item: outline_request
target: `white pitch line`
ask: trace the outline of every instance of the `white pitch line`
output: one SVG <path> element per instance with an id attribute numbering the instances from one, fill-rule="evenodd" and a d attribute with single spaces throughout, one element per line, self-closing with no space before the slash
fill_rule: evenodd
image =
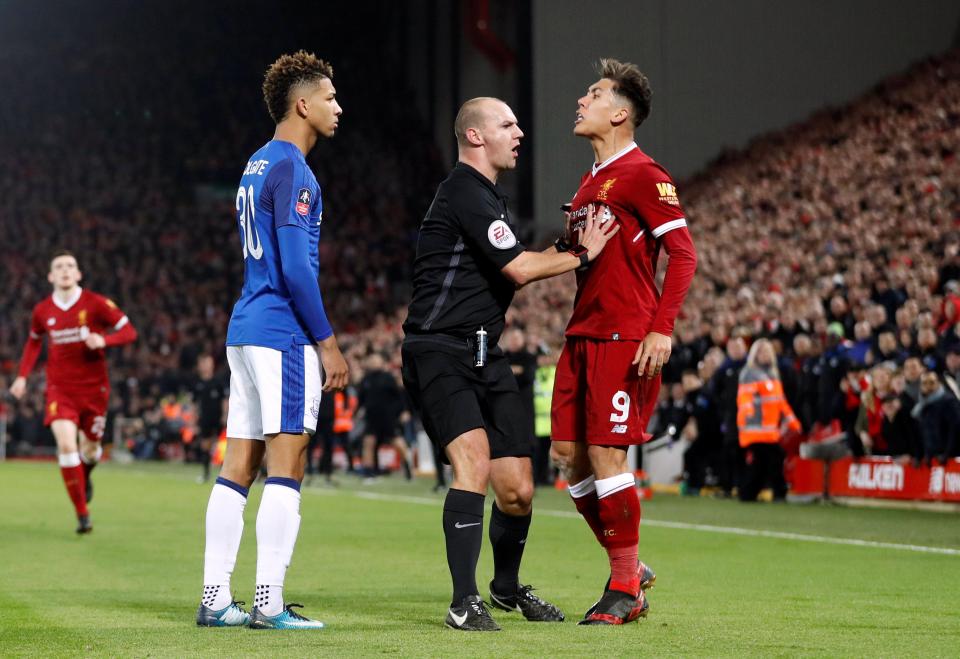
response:
<path id="1" fill-rule="evenodd" d="M 641 524 L 657 527 L 691 530 L 747 536 L 771 538 L 830 544 L 890 549 L 956 556 L 960 556 L 960 549 L 893 543 L 847 538 L 842 538 L 765 530 L 748 529 L 736 527 L 728 527 L 657 520 L 645 520 Z"/>
<path id="2" fill-rule="evenodd" d="M 843 538 L 776 531 L 686 523 L 644 518 L 641 524 L 645 526 L 755 537 L 760 537 L 818 543 L 898 550 L 954 556 L 960 556 L 960 549 L 918 545 L 891 543 L 848 538 Z M 352 492 L 351 495 L 363 499 L 437 506 L 442 503 L 442 499 L 400 495 L 393 495 L 371 492 Z M 537 509 L 537 514 L 561 518 L 580 518 L 579 512 Z M 328 494 L 348 494 L 347 492 L 330 490 L 317 490 L 310 488 L 309 492 Z"/>

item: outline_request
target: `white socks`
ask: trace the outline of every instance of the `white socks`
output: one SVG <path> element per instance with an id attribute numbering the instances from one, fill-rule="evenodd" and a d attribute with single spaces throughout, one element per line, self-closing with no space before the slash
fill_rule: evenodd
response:
<path id="1" fill-rule="evenodd" d="M 203 604 L 214 610 L 221 610 L 233 602 L 230 587 L 230 578 L 234 568 L 244 525 L 243 514 L 247 499 L 248 490 L 220 476 L 212 489 L 206 513 L 206 544 L 204 558 L 204 587 Z"/>
<path id="2" fill-rule="evenodd" d="M 259 609 L 261 613 L 270 616 L 274 616 L 283 611 L 283 603 L 282 586 L 258 584 L 255 589 L 254 602 L 254 606 Z"/>
<path id="3" fill-rule="evenodd" d="M 284 608 L 282 589 L 287 568 L 290 564 L 300 525 L 300 483 L 294 479 L 271 477 L 266 480 L 256 524 L 257 538 L 257 563 L 255 605 L 264 615 L 273 616 L 279 614 Z"/>
<path id="4" fill-rule="evenodd" d="M 60 467 L 67 468 L 78 467 L 81 463 L 81 458 L 79 452 L 73 452 L 69 453 L 62 453 L 58 455 L 58 462 Z"/>
<path id="5" fill-rule="evenodd" d="M 581 498 L 597 491 L 595 477 L 592 474 L 581 482 L 574 484 L 570 484 L 568 487 L 568 491 L 571 497 L 575 499 Z"/>
<path id="6" fill-rule="evenodd" d="M 626 472 L 609 478 L 603 479 L 596 479 L 592 475 L 578 483 L 569 485 L 568 490 L 571 497 L 575 499 L 581 498 L 595 492 L 598 498 L 603 498 L 627 488 L 635 486 L 635 478 L 632 473 Z"/>
<path id="7" fill-rule="evenodd" d="M 291 560 L 300 525 L 300 483 L 294 479 L 270 477 L 266 481 L 257 517 L 256 527 L 257 541 L 257 569 L 254 605 L 263 615 L 273 616 L 282 612 L 284 607 L 282 591 L 285 574 Z M 244 525 L 243 514 L 247 499 L 248 490 L 220 476 L 212 489 L 206 514 L 206 545 L 204 557 L 204 588 L 202 603 L 215 611 L 221 610 L 233 603 L 229 580 L 235 565 Z"/>
<path id="8" fill-rule="evenodd" d="M 595 485 L 598 498 L 603 498 L 620 491 L 635 486 L 635 478 L 633 473 L 626 472 L 609 478 L 596 480 Z"/>

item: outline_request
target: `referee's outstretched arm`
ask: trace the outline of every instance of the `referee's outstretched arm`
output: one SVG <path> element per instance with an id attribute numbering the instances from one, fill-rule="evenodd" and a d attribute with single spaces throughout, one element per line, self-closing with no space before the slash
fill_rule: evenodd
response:
<path id="1" fill-rule="evenodd" d="M 617 221 L 594 222 L 595 210 L 591 204 L 578 245 L 562 252 L 552 248 L 542 252 L 524 251 L 502 268 L 501 272 L 519 287 L 535 281 L 556 276 L 587 265 L 601 253 L 609 239 L 619 231 L 620 225 Z"/>

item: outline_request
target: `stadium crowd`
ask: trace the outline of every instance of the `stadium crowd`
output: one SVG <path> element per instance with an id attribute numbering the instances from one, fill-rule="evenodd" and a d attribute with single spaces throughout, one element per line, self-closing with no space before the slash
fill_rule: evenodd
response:
<path id="1" fill-rule="evenodd" d="M 199 354 L 212 353 L 222 368 L 227 321 L 243 275 L 234 217 L 235 186 L 243 165 L 238 159 L 268 138 L 272 123 L 254 92 L 267 64 L 283 46 L 260 43 L 264 63 L 185 50 L 176 57 L 151 60 L 149 79 L 144 81 L 143 61 L 161 49 L 157 34 L 140 34 L 135 26 L 93 46 L 82 42 L 83 31 L 109 28 L 79 25 L 75 34 L 63 35 L 55 52 L 45 52 L 26 35 L 5 45 L 0 82 L 9 93 L 0 113 L 4 129 L 0 134 L 0 226 L 5 256 L 0 262 L 0 309 L 0 375 L 4 392 L 14 376 L 28 329 L 31 308 L 51 291 L 45 272 L 52 252 L 65 247 L 76 253 L 86 284 L 114 298 L 140 331 L 138 342 L 110 353 L 115 415 L 143 419 L 144 435 L 175 437 L 177 432 L 148 432 L 159 424 L 149 421 L 168 399 L 190 390 Z M 334 69 L 348 118 L 358 126 L 313 152 L 310 163 L 324 187 L 324 238 L 321 244 L 326 308 L 341 334 L 371 326 L 380 314 L 391 314 L 407 298 L 412 250 L 418 219 L 443 171 L 438 152 L 410 105 L 378 103 L 383 94 L 402 93 L 398 76 L 373 88 L 349 73 L 352 67 L 374 66 L 369 48 L 345 45 L 345 65 Z M 43 415 L 43 377 L 38 373 L 30 382 L 29 393 L 10 418 L 11 438 L 36 437 L 32 419 Z M 232 19 L 201 7 L 189 10 L 199 15 L 181 29 L 202 30 L 204 11 L 213 12 L 226 41 L 243 33 L 252 17 Z M 182 7 L 170 6 L 152 19 L 180 24 Z M 46 107 L 43 98 L 72 98 L 70 106 Z M 209 43 L 206 37 L 186 41 L 200 48 Z M 184 61 L 191 61 L 189 77 L 183 74 Z M 403 124 L 402 134 L 390 129 Z"/>
<path id="2" fill-rule="evenodd" d="M 750 344 L 762 337 L 773 341 L 784 392 L 803 429 L 794 438 L 845 431 L 850 452 L 893 455 L 920 462 L 960 454 L 960 165 L 960 51 L 954 50 L 886 80 L 846 107 L 827 109 L 799 124 L 758 139 L 741 151 L 727 153 L 680 189 L 701 262 L 676 330 L 652 433 L 689 440 L 685 475 L 691 488 L 714 484 L 729 492 L 737 482 L 741 454 L 737 426 L 737 388 Z M 158 103 L 138 81 L 136 58 L 118 58 L 117 49 L 137 47 L 132 43 L 105 43 L 65 58 L 71 64 L 56 78 L 26 80 L 30 44 L 10 49 L 0 73 L 4 87 L 22 90 L 0 107 L 0 118 L 9 126 L 52 91 L 82 99 L 83 110 L 34 116 L 40 130 L 2 131 L 0 141 L 0 228 L 6 251 L 0 263 L 0 383 L 5 389 L 17 366 L 33 305 L 49 292 L 44 267 L 55 248 L 66 246 L 77 254 L 87 282 L 116 300 L 141 332 L 139 342 L 111 352 L 115 415 L 142 419 L 129 439 L 135 445 L 163 422 L 162 404 L 191 390 L 198 355 L 212 353 L 222 369 L 225 327 L 241 276 L 232 211 L 238 156 L 253 149 L 267 128 L 265 113 L 248 103 L 252 65 L 222 72 L 223 61 L 200 66 L 195 75 L 184 76 L 177 60 L 157 61 L 150 72 L 165 98 Z M 324 230 L 321 257 L 324 300 L 359 388 L 372 355 L 382 355 L 385 370 L 396 378 L 417 225 L 445 166 L 423 123 L 403 104 L 374 103 L 376 112 L 361 109 L 379 91 L 357 83 L 344 95 L 345 119 L 356 127 L 316 152 L 311 162 L 324 191 Z M 569 276 L 532 284 L 519 293 L 507 321 L 521 332 L 522 351 L 547 362 L 557 356 L 576 286 Z M 12 411 L 9 430 L 13 441 L 33 441 L 41 433 L 42 377 L 33 377 L 29 397 Z M 198 97 L 219 122 L 198 120 Z M 155 435 L 158 443 L 178 437 L 176 429 Z M 107 65 L 114 71 L 110 78 L 89 75 Z"/>

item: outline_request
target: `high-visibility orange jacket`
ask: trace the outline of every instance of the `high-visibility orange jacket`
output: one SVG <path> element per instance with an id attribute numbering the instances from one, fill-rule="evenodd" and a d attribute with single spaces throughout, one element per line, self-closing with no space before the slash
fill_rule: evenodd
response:
<path id="1" fill-rule="evenodd" d="M 358 399 L 356 395 L 351 393 L 336 392 L 334 396 L 334 417 L 333 430 L 336 433 L 349 432 L 354 429 L 354 415 L 358 406 Z"/>
<path id="2" fill-rule="evenodd" d="M 781 421 L 785 420 L 791 430 L 799 431 L 801 427 L 784 395 L 782 383 L 761 369 L 748 367 L 741 373 L 737 399 L 738 410 L 737 419 L 740 446 L 744 447 L 758 443 L 777 443 L 781 435 L 780 429 Z"/>
<path id="3" fill-rule="evenodd" d="M 215 445 L 211 457 L 211 463 L 218 466 L 222 465 L 225 455 L 227 442 L 226 429 L 224 428 L 221 432 Z"/>

